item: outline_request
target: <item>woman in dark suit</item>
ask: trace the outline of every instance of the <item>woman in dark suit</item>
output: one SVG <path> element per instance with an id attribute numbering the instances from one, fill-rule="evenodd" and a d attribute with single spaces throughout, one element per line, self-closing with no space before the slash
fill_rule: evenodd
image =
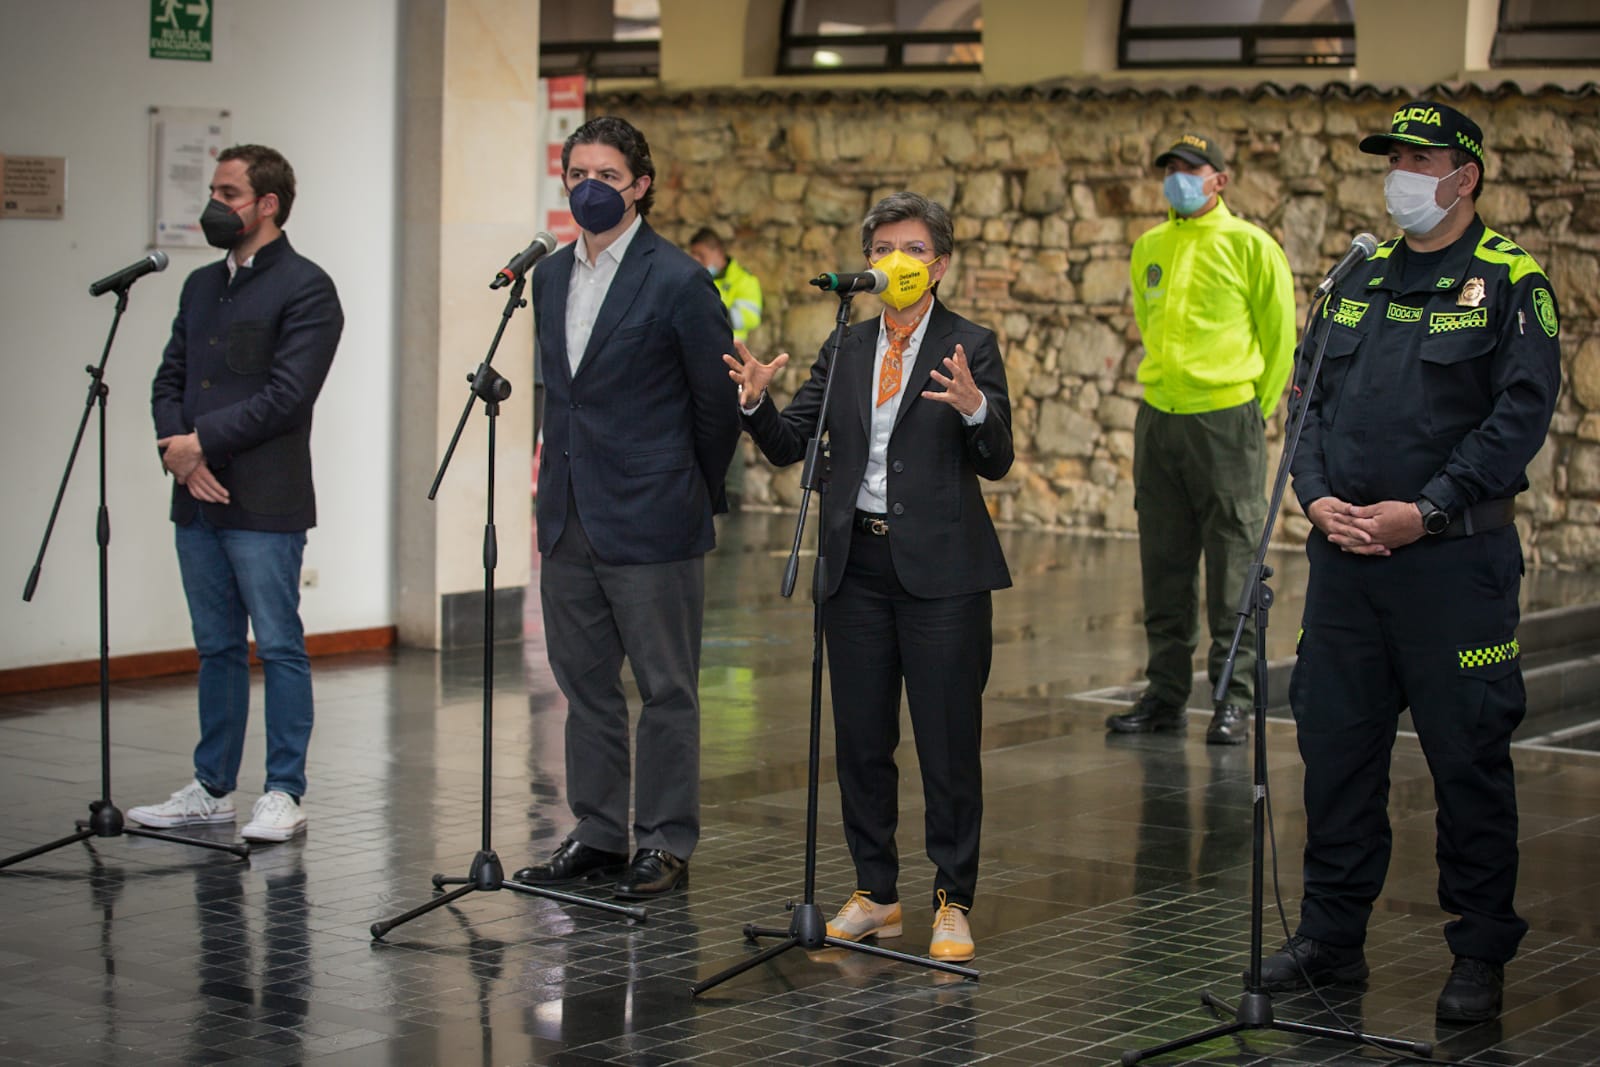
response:
<path id="1" fill-rule="evenodd" d="M 902 685 L 906 693 L 923 780 L 928 855 L 937 867 L 930 957 L 953 961 L 970 960 L 976 952 L 967 919 L 976 888 L 982 803 L 980 756 L 982 700 L 993 652 L 991 590 L 1010 586 L 1010 576 L 978 482 L 1002 478 L 1014 459 L 1005 371 L 994 333 L 951 312 L 934 296 L 953 251 L 953 226 L 943 205 L 904 191 L 881 200 L 862 223 L 862 248 L 869 264 L 889 275 L 884 314 L 845 331 L 826 423 L 831 450 L 831 492 L 824 495 L 822 517 L 828 568 L 824 617 L 846 838 L 856 870 L 857 889 L 828 926 L 828 934 L 851 940 L 902 933 L 896 848 L 899 714 Z M 788 355 L 762 364 L 741 344 L 725 360 L 739 389 L 745 425 L 769 461 L 781 467 L 801 459 L 815 427 L 832 362 L 825 345 L 804 384 L 780 413 L 764 391 Z"/>

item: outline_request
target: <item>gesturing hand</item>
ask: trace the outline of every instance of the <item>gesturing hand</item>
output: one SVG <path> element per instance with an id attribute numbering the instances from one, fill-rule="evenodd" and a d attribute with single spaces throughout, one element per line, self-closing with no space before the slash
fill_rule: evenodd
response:
<path id="1" fill-rule="evenodd" d="M 920 395 L 924 398 L 953 406 L 964 416 L 969 417 L 975 415 L 984 399 L 983 393 L 976 385 L 969 368 L 963 346 L 957 343 L 953 355 L 945 358 L 943 364 L 948 376 L 935 370 L 930 373 L 931 379 L 945 387 L 943 392 L 925 391 Z"/>
<path id="2" fill-rule="evenodd" d="M 751 408 L 756 404 L 776 374 L 789 360 L 789 353 L 780 353 L 769 363 L 763 364 L 751 353 L 743 342 L 734 342 L 738 356 L 724 354 L 722 358 L 730 368 L 729 376 L 739 387 L 739 403 L 742 408 Z"/>

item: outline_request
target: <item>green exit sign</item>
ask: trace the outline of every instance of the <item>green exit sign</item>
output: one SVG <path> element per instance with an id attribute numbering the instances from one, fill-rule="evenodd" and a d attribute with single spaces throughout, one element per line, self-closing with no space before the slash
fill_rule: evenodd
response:
<path id="1" fill-rule="evenodd" d="M 212 13 L 211 0 L 151 0 L 151 20 L 149 46 L 150 58 L 210 62 L 213 54 Z"/>

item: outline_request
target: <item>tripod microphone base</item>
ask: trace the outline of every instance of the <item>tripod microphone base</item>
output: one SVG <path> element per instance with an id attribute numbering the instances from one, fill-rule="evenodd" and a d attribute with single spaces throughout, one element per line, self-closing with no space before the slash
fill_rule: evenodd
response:
<path id="1" fill-rule="evenodd" d="M 225 852 L 240 858 L 247 858 L 251 851 L 249 843 L 218 842 L 191 838 L 128 824 L 123 814 L 111 800 L 103 798 L 90 802 L 90 818 L 75 821 L 76 833 L 0 860 L 0 869 L 92 837 L 107 838 L 127 836 L 149 838 L 179 844 Z"/>
<path id="2" fill-rule="evenodd" d="M 619 915 L 638 922 L 645 922 L 649 916 L 643 907 L 622 905 L 520 883 L 504 879 L 501 861 L 493 850 L 481 850 L 476 853 L 466 876 L 449 876 L 437 873 L 431 878 L 434 889 L 457 887 L 393 919 L 372 924 L 370 931 L 373 941 L 381 941 L 389 931 L 473 892 L 494 892 L 502 889 L 552 900 L 561 903 L 577 905 Z"/>
<path id="3" fill-rule="evenodd" d="M 1305 1036 L 1336 1039 L 1377 1046 L 1423 1058 L 1432 1057 L 1432 1044 L 1398 1038 L 1370 1035 L 1356 1031 L 1274 1019 L 1271 994 L 1261 990 L 1251 990 L 1242 994 L 1237 1008 L 1208 991 L 1201 994 L 1201 1003 L 1221 1015 L 1232 1015 L 1234 1021 L 1149 1048 L 1125 1051 L 1119 1061 L 1127 1067 L 1147 1059 L 1245 1031 L 1266 1029 Z"/>
<path id="4" fill-rule="evenodd" d="M 812 902 L 794 906 L 794 917 L 787 929 L 770 928 L 748 923 L 743 929 L 744 938 L 753 941 L 762 938 L 781 938 L 781 941 L 709 978 L 691 986 L 691 994 L 696 996 L 740 974 L 796 948 L 813 951 L 826 947 L 851 951 L 952 974 L 975 981 L 980 978 L 980 971 L 953 963 L 886 949 L 874 944 L 852 941 L 827 935 L 826 928 L 819 906 Z"/>

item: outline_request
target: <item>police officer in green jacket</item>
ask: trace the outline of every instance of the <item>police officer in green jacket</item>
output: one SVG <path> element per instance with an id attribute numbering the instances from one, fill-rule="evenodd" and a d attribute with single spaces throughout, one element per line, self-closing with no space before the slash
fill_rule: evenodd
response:
<path id="1" fill-rule="evenodd" d="M 1516 628 L 1523 559 L 1512 502 L 1529 484 L 1524 470 L 1544 443 L 1560 384 L 1559 314 L 1551 283 L 1531 256 L 1480 220 L 1474 207 L 1484 179 L 1483 133 L 1475 122 L 1445 104 L 1420 100 L 1398 109 L 1387 132 L 1365 138 L 1361 150 L 1389 157 L 1385 204 L 1402 236 L 1382 245 L 1325 306 L 1327 341 L 1320 379 L 1306 387 L 1308 417 L 1293 467 L 1294 489 L 1315 529 L 1307 544 L 1310 568 L 1298 657 L 1290 693 L 1305 770 L 1304 894 L 1298 931 L 1262 968 L 1267 989 L 1295 989 L 1312 982 L 1362 981 L 1368 974 L 1363 948 L 1371 908 L 1385 881 L 1392 841 L 1387 814 L 1390 757 L 1400 713 L 1408 707 L 1435 785 L 1439 906 L 1457 917 L 1444 926 L 1454 965 L 1435 1006 L 1438 1019 L 1455 1022 L 1493 1018 L 1501 1009 L 1503 974 L 1528 926 L 1514 911 L 1518 830 L 1510 739 L 1526 708 Z"/>
<path id="2" fill-rule="evenodd" d="M 702 227 L 692 236 L 689 246 L 689 254 L 710 272 L 721 296 L 736 342 L 746 342 L 751 332 L 760 324 L 763 307 L 763 293 L 758 277 L 729 256 L 721 239 L 716 232 L 708 227 Z M 730 468 L 725 485 L 730 507 L 737 509 L 742 502 L 746 465 L 743 445 Z"/>
<path id="3" fill-rule="evenodd" d="M 719 236 L 709 228 L 701 228 L 691 239 L 688 252 L 710 272 L 722 297 L 736 341 L 746 341 L 751 333 L 760 323 L 763 304 L 762 290 L 758 277 L 729 257 Z"/>
<path id="4" fill-rule="evenodd" d="M 1171 207 L 1168 219 L 1136 240 L 1131 261 L 1133 308 L 1146 352 L 1136 374 L 1145 391 L 1135 424 L 1134 486 L 1140 542 L 1148 685 L 1131 710 L 1107 718 L 1109 730 L 1126 733 L 1184 729 L 1198 630 L 1198 568 L 1204 555 L 1209 630 L 1208 671 L 1214 689 L 1224 665 L 1237 618 L 1236 605 L 1265 519 L 1265 425 L 1290 377 L 1296 333 L 1293 280 L 1284 251 L 1266 231 L 1232 214 L 1220 196 L 1229 179 L 1222 150 L 1209 135 L 1186 133 L 1154 160 L 1166 175 L 1163 188 Z M 1253 630 L 1245 633 L 1225 701 L 1216 706 L 1206 737 L 1214 745 L 1246 742 L 1253 695 Z"/>

